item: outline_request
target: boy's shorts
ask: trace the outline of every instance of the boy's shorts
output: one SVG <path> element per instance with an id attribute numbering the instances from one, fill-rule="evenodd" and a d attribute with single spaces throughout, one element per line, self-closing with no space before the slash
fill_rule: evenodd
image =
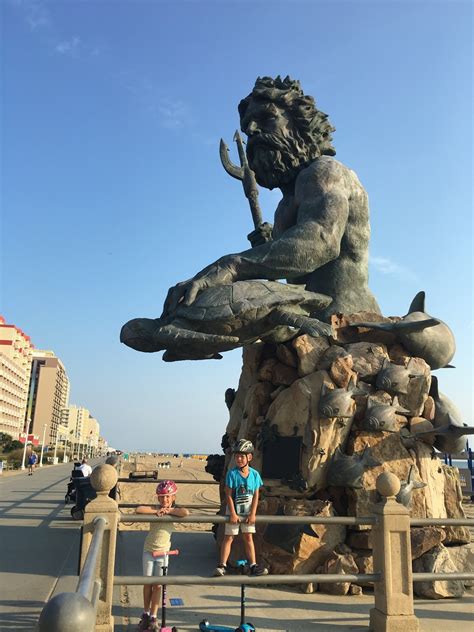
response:
<path id="1" fill-rule="evenodd" d="M 163 576 L 163 567 L 168 566 L 168 556 L 159 557 L 155 558 L 151 552 L 147 551 L 143 551 L 142 563 L 143 565 L 143 576 Z"/>
<path id="2" fill-rule="evenodd" d="M 255 524 L 249 524 L 244 521 L 248 518 L 244 515 L 240 515 L 241 522 L 234 524 L 229 522 L 225 523 L 225 535 L 229 535 L 236 536 L 239 534 L 239 529 L 243 533 L 252 533 L 252 534 L 256 532 Z"/>

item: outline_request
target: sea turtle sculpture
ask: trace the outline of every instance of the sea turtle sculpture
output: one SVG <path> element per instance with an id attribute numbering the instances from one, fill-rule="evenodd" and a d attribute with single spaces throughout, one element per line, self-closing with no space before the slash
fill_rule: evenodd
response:
<path id="1" fill-rule="evenodd" d="M 137 351 L 150 352 L 165 350 L 163 361 L 210 359 L 221 359 L 220 352 L 250 344 L 259 339 L 275 342 L 283 342 L 290 339 L 300 332 L 316 337 L 323 335 L 329 336 L 332 332 L 330 325 L 310 317 L 311 312 L 324 309 L 333 301 L 329 296 L 307 291 L 300 286 L 280 283 L 273 281 L 258 281 L 252 280 L 211 287 L 202 291 L 191 305 L 180 304 L 171 315 L 160 319 L 138 318 L 129 321 L 121 328 L 120 341 Z"/>

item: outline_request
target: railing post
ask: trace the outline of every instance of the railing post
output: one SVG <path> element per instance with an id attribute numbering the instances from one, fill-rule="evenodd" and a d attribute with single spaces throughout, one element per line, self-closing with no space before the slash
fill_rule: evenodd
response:
<path id="1" fill-rule="evenodd" d="M 105 518 L 107 522 L 104 533 L 101 550 L 99 556 L 97 574 L 102 583 L 98 602 L 95 632 L 113 632 L 114 624 L 112 614 L 113 582 L 117 531 L 119 519 L 118 503 L 107 495 L 115 485 L 118 477 L 116 469 L 110 465 L 105 464 L 95 467 L 91 475 L 91 483 L 97 494 L 97 498 L 87 504 L 85 509 L 81 563 L 82 568 L 91 542 L 93 530 L 93 523 L 96 517 L 101 516 Z"/>
<path id="2" fill-rule="evenodd" d="M 377 477 L 376 488 L 383 499 L 373 509 L 376 519 L 372 535 L 374 572 L 382 575 L 381 580 L 374 584 L 375 607 L 370 611 L 370 629 L 374 632 L 419 632 L 419 621 L 414 614 L 409 510 L 395 500 L 395 496 L 400 489 L 400 481 L 394 474 L 386 472 Z"/>

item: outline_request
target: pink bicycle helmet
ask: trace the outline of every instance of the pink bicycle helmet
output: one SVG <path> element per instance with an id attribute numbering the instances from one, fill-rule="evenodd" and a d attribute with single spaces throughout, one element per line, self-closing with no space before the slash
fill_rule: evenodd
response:
<path id="1" fill-rule="evenodd" d="M 173 495 L 177 493 L 177 486 L 175 482 L 171 480 L 164 480 L 157 485 L 156 492 L 157 495 Z"/>

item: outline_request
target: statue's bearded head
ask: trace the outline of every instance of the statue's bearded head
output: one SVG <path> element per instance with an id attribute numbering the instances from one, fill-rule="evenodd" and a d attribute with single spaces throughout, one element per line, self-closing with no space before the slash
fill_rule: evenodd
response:
<path id="1" fill-rule="evenodd" d="M 317 109 L 313 97 L 304 95 L 299 83 L 287 77 L 283 80 L 279 77 L 275 79 L 266 77 L 257 79 L 253 91 L 238 104 L 242 131 L 248 135 L 247 154 L 250 167 L 255 171 L 257 183 L 270 189 L 283 186 L 293 181 L 299 171 L 321 155 L 335 155 L 335 151 L 331 144 L 331 133 L 334 129 L 329 122 L 327 115 Z"/>

